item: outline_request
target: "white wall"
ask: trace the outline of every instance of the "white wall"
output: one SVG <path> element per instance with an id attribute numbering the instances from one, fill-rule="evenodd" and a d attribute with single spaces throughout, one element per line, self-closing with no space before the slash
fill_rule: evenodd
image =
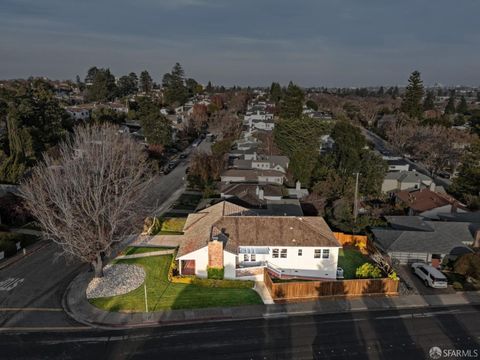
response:
<path id="1" fill-rule="evenodd" d="M 398 184 L 397 180 L 388 179 L 384 179 L 381 190 L 385 193 L 391 191 L 395 190 L 398 188 Z"/>
<path id="2" fill-rule="evenodd" d="M 177 259 L 180 260 L 195 260 L 195 276 L 206 278 L 208 276 L 207 272 L 208 260 L 208 246 L 199 249 L 195 251 L 182 256 Z M 181 268 L 181 263 L 180 266 Z"/>
<path id="3" fill-rule="evenodd" d="M 256 254 L 256 261 L 267 261 L 271 264 L 284 270 L 283 274 L 287 275 L 296 276 L 322 277 L 335 279 L 338 261 L 338 248 L 332 247 L 283 247 L 269 246 L 269 254 Z M 330 249 L 329 259 L 318 258 L 314 258 L 314 249 Z M 287 249 L 287 258 L 281 258 L 281 249 Z M 273 249 L 279 249 L 279 257 L 274 259 L 273 255 Z M 244 254 L 238 254 L 239 263 L 244 262 Z M 302 249 L 302 255 L 298 256 L 298 249 Z M 247 248 L 256 248 L 248 246 Z"/>
<path id="4" fill-rule="evenodd" d="M 236 275 L 236 270 L 235 272 L 236 266 L 236 255 L 225 251 L 223 252 L 224 256 L 224 278 L 229 279 L 235 279 Z"/>

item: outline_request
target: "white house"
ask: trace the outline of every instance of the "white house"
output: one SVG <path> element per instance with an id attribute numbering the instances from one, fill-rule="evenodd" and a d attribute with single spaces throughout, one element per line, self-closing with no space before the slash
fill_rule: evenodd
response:
<path id="1" fill-rule="evenodd" d="M 76 121 L 85 121 L 90 119 L 90 113 L 89 109 L 78 107 L 69 107 L 65 109 L 68 114 Z"/>
<path id="2" fill-rule="evenodd" d="M 224 277 L 228 279 L 262 279 L 265 267 L 275 277 L 301 277 L 323 279 L 336 279 L 338 251 L 341 246 L 322 217 L 274 216 L 252 216 L 248 209 L 224 201 L 188 216 L 177 255 L 179 274 L 207 277 L 207 267 L 224 268 Z"/>
<path id="3" fill-rule="evenodd" d="M 251 169 L 270 170 L 274 170 L 279 171 L 283 173 L 287 173 L 289 162 L 289 158 L 285 156 L 280 156 L 270 155 L 272 156 L 264 155 L 259 155 L 255 153 L 253 159 L 249 160 L 239 159 L 235 159 L 233 162 L 233 167 L 240 169 Z"/>
<path id="4" fill-rule="evenodd" d="M 276 170 L 268 170 L 246 169 L 229 169 L 224 171 L 221 175 L 221 181 L 225 183 L 244 182 L 266 183 L 270 183 L 282 185 L 284 181 L 285 175 L 284 173 Z"/>
<path id="5" fill-rule="evenodd" d="M 381 190 L 385 193 L 395 191 L 399 191 L 409 189 L 413 189 L 430 188 L 433 192 L 435 189 L 435 184 L 431 178 L 415 171 L 399 171 L 395 172 L 388 172 L 385 177 L 382 186 Z"/>

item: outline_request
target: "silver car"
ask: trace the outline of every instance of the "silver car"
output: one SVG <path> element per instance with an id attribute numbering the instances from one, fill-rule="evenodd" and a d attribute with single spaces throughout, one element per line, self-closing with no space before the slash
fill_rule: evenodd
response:
<path id="1" fill-rule="evenodd" d="M 447 279 L 444 274 L 443 274 L 437 269 L 431 266 L 424 263 L 413 263 L 411 266 L 413 273 L 417 275 L 424 282 L 425 286 L 435 288 L 447 288 L 448 284 Z"/>

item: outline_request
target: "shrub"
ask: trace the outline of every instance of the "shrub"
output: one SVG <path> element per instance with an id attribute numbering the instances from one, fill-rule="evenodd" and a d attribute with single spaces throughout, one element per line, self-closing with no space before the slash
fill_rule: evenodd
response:
<path id="1" fill-rule="evenodd" d="M 480 255 L 475 253 L 469 253 L 471 254 L 466 254 L 458 258 L 455 262 L 453 266 L 455 272 L 459 274 L 463 275 L 467 277 L 472 277 L 476 279 L 480 279 Z"/>
<path id="2" fill-rule="evenodd" d="M 5 257 L 6 257 L 14 255 L 17 251 L 15 242 L 9 241 L 4 239 L 0 239 L 0 252 L 2 252 L 3 250 Z"/>
<path id="3" fill-rule="evenodd" d="M 388 273 L 388 278 L 392 279 L 393 280 L 397 280 L 398 282 L 399 278 L 396 272 L 394 271 L 392 271 L 389 275 Z"/>
<path id="4" fill-rule="evenodd" d="M 224 277 L 224 268 L 208 267 L 207 268 L 208 279 L 222 280 Z"/>
<path id="5" fill-rule="evenodd" d="M 457 281 L 456 281 L 454 282 L 453 282 L 452 286 L 455 290 L 460 291 L 464 290 L 463 289 L 463 287 L 462 283 L 461 283 Z"/>
<path id="6" fill-rule="evenodd" d="M 371 278 L 381 278 L 382 276 L 381 270 L 372 264 L 370 263 L 364 263 L 363 265 L 359 266 L 356 270 L 356 277 L 358 278 L 362 278 L 366 279 Z"/>

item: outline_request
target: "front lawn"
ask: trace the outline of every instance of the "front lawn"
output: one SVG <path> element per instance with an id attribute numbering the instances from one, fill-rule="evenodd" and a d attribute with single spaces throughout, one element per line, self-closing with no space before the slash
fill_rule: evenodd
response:
<path id="1" fill-rule="evenodd" d="M 127 247 L 124 251 L 122 251 L 121 255 L 129 255 L 146 253 L 164 250 L 172 250 L 176 248 L 172 247 L 163 247 L 157 246 L 159 247 L 141 247 L 129 246 L 131 247 Z"/>
<path id="2" fill-rule="evenodd" d="M 192 308 L 232 306 L 255 304 L 262 304 L 262 301 L 257 293 L 253 289 L 237 288 L 218 288 L 204 287 L 190 284 L 172 283 L 168 281 L 168 272 L 172 259 L 172 255 L 158 256 L 134 259 L 120 260 L 115 262 L 126 264 L 136 264 L 144 267 L 147 275 L 146 280 L 148 303 L 149 311 Z M 91 299 L 90 302 L 94 305 L 102 309 L 110 311 L 145 311 L 144 292 L 144 286 L 140 287 L 127 294 L 114 297 Z"/>
<path id="3" fill-rule="evenodd" d="M 174 204 L 172 209 L 187 210 L 195 210 L 195 209 L 199 203 L 202 197 L 202 195 L 192 194 L 182 194 Z"/>
<path id="4" fill-rule="evenodd" d="M 367 262 L 371 262 L 369 258 L 356 249 L 348 247 L 344 247 L 343 249 L 339 249 L 338 262 L 339 267 L 343 268 L 344 272 L 344 279 L 356 279 L 356 269 L 360 266 Z"/>

